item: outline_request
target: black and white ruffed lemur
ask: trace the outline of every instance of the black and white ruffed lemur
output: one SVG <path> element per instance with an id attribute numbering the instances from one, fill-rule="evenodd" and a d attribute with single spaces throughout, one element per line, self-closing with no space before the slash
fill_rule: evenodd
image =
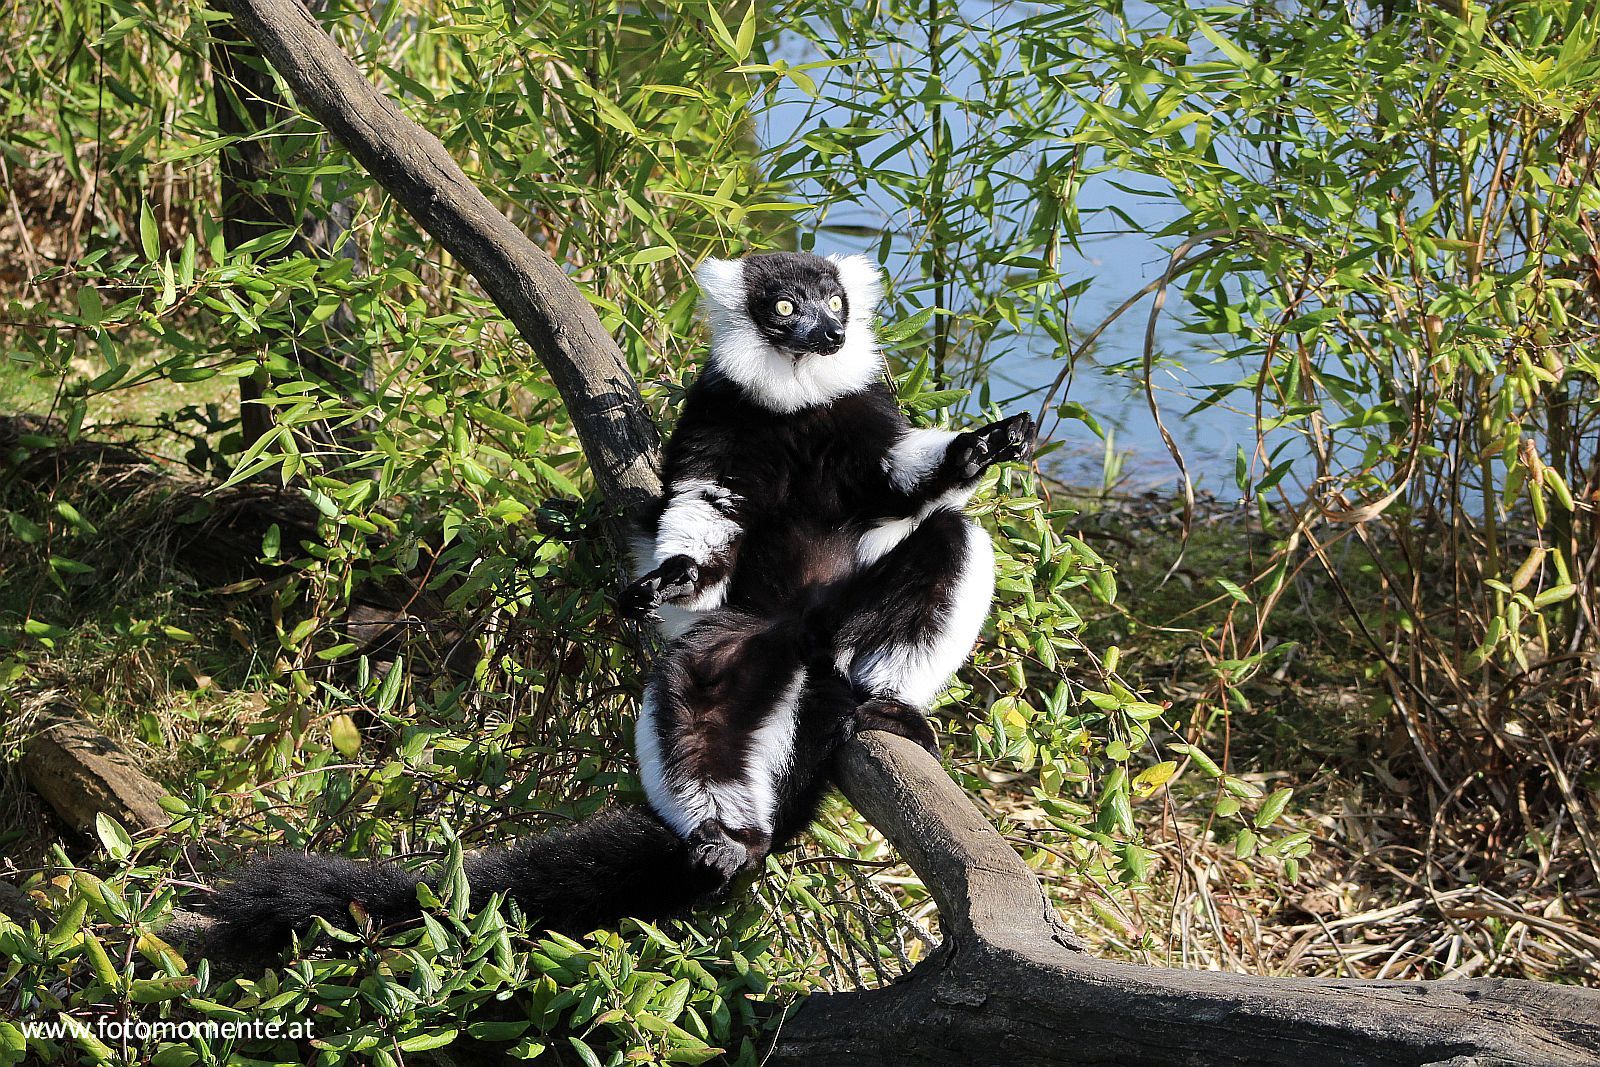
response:
<path id="1" fill-rule="evenodd" d="M 635 579 L 620 597 L 624 613 L 654 616 L 670 643 L 647 683 L 635 736 L 648 807 L 615 807 L 573 827 L 468 855 L 465 866 L 475 905 L 503 892 L 549 928 L 578 933 L 628 917 L 662 919 L 725 890 L 733 877 L 803 830 L 814 816 L 833 749 L 853 731 L 883 728 L 938 750 L 925 710 L 971 651 L 993 595 L 993 553 L 987 534 L 961 510 L 988 466 L 1029 456 L 1034 426 L 1026 414 L 966 432 L 911 428 L 888 385 L 871 321 L 881 294 L 879 270 L 864 259 L 777 253 L 706 262 L 697 273 L 712 341 L 706 368 L 691 388 L 664 455 L 664 494 L 640 526 Z M 253 863 L 212 897 L 213 943 L 226 951 L 258 953 L 280 947 L 316 915 L 348 927 L 353 905 L 381 924 L 417 915 L 417 884 L 430 876 L 399 866 L 288 852 Z"/>

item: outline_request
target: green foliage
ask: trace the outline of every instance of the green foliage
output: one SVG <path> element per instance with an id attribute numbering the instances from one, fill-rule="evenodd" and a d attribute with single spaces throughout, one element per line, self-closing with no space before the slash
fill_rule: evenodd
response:
<path id="1" fill-rule="evenodd" d="M 749 1029 L 756 1023 L 749 996 L 773 992 L 769 948 L 754 910 L 721 933 L 630 924 L 622 933 L 600 932 L 582 942 L 530 928 L 519 915 L 490 908 L 470 917 L 463 907 L 436 906 L 413 932 L 381 940 L 326 927 L 323 936 L 344 943 L 338 958 L 304 959 L 258 976 L 219 976 L 207 960 L 188 961 L 156 932 L 169 919 L 175 897 L 168 865 L 138 860 L 102 880 L 59 857 L 62 871 L 37 891 L 49 910 L 23 923 L 0 916 L 0 943 L 8 960 L 8 1021 L 1 1024 L 0 1064 L 22 1062 L 23 1023 L 76 1020 L 84 1029 L 25 1040 L 34 1062 L 117 1062 L 119 1032 L 94 1029 L 94 1018 L 130 1019 L 151 1025 L 140 1040 L 129 1039 L 141 1061 L 163 1066 L 252 1061 L 399 1064 L 416 1054 L 456 1045 L 493 1046 L 512 1058 L 620 1062 L 610 1049 L 627 1049 L 629 1063 L 697 1064 L 724 1053 L 750 1061 Z M 126 832 L 111 825 L 101 833 L 119 842 L 112 854 L 125 858 Z"/>

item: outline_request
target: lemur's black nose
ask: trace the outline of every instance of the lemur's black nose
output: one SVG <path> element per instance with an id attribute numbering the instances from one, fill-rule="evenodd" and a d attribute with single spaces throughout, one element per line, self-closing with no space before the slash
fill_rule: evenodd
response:
<path id="1" fill-rule="evenodd" d="M 796 327 L 792 335 L 797 356 L 807 353 L 829 355 L 842 349 L 847 334 L 846 325 L 829 312 L 821 311 L 810 316 Z"/>

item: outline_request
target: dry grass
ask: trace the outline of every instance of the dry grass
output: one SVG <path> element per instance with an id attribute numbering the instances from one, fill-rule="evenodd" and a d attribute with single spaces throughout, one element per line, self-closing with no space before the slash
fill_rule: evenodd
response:
<path id="1" fill-rule="evenodd" d="M 1177 543 L 1167 503 L 1147 497 L 1111 505 L 1085 519 L 1121 566 L 1128 614 L 1107 622 L 1142 649 L 1139 662 L 1128 668 L 1153 695 L 1193 714 L 1187 738 L 1202 737 L 1213 751 L 1231 751 L 1230 769 L 1266 790 L 1294 786 L 1288 829 L 1310 832 L 1312 847 L 1291 884 L 1281 860 L 1265 855 L 1236 856 L 1233 836 L 1211 818 L 1210 782 L 1187 775 L 1143 805 L 1161 805 L 1160 818 L 1141 818 L 1157 856 L 1148 886 L 1132 891 L 1081 877 L 1085 848 L 1058 840 L 1019 780 L 993 790 L 993 808 L 1020 827 L 1019 841 L 1045 842 L 1070 860 L 1044 872 L 1081 933 L 1107 951 L 1156 963 L 1267 974 L 1368 978 L 1511 977 L 1600 985 L 1600 859 L 1594 829 L 1600 822 L 1600 735 L 1592 710 L 1563 703 L 1561 678 L 1549 679 L 1545 701 L 1523 699 L 1489 736 L 1488 717 L 1455 713 L 1450 730 L 1419 733 L 1368 666 L 1329 590 L 1308 575 L 1298 605 L 1273 617 L 1275 639 L 1300 642 L 1294 654 L 1241 688 L 1251 710 L 1220 715 L 1208 704 L 1201 649 L 1216 611 L 1207 591 L 1182 574 L 1225 573 L 1217 558 L 1234 559 L 1266 540 L 1250 515 L 1205 508 L 1176 578 L 1167 578 Z M 1545 683 L 1537 663 L 1527 678 Z"/>

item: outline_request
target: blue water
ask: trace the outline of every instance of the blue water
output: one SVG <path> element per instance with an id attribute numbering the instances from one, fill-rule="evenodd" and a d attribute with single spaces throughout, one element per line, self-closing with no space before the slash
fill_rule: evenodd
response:
<path id="1" fill-rule="evenodd" d="M 1071 325 L 1079 338 L 1134 293 L 1162 275 L 1180 238 L 1157 239 L 1151 235 L 1183 214 L 1177 203 L 1137 176 L 1110 172 L 1088 178 L 1077 199 L 1083 230 L 1078 249 L 1062 247 L 1063 274 L 1089 283 L 1085 292 L 1070 302 Z M 1185 459 L 1192 481 L 1226 498 L 1239 496 L 1234 475 L 1238 447 L 1254 452 L 1255 435 L 1250 414 L 1219 404 L 1187 416 L 1212 383 L 1229 380 L 1230 367 L 1214 367 L 1205 336 L 1179 331 L 1183 294 L 1173 287 L 1156 332 L 1156 352 L 1171 362 L 1156 368 L 1152 383 L 1165 421 Z M 1176 487 L 1179 472 L 1161 439 L 1136 370 L 1105 370 L 1105 364 L 1140 363 L 1151 300 L 1148 296 L 1107 329 L 1051 405 L 1075 400 L 1095 417 L 1122 461 L 1123 489 Z M 920 288 L 919 266 L 896 199 L 872 182 L 857 190 L 854 203 L 829 205 L 819 184 L 803 179 L 795 183 L 793 195 L 818 207 L 799 218 L 820 253 L 863 253 L 882 262 L 894 283 L 912 291 L 916 306 L 933 304 L 932 293 Z M 1062 371 L 1065 356 L 1048 336 L 1012 338 L 1000 353 L 988 352 L 990 396 L 1008 410 L 1038 410 L 1045 390 Z M 811 72 L 820 89 L 818 102 L 787 81 L 757 120 L 763 145 L 776 152 L 813 128 L 863 121 L 827 98 L 841 94 L 843 78 L 822 68 Z M 1064 447 L 1050 460 L 1053 470 L 1074 483 L 1100 485 L 1107 443 L 1081 422 L 1046 419 L 1045 426 Z M 975 33 L 1014 17 L 1012 5 L 963 0 L 961 10 Z M 792 33 L 783 37 L 775 54 L 795 64 L 821 59 L 813 44 Z M 944 86 L 956 96 L 981 91 L 971 70 L 956 62 L 943 71 Z M 903 152 L 889 162 L 909 171 L 927 164 Z M 869 159 L 894 142 L 887 135 L 860 150 Z M 946 109 L 957 139 L 963 135 L 960 109 Z M 884 231 L 891 233 L 887 256 L 882 255 Z"/>

